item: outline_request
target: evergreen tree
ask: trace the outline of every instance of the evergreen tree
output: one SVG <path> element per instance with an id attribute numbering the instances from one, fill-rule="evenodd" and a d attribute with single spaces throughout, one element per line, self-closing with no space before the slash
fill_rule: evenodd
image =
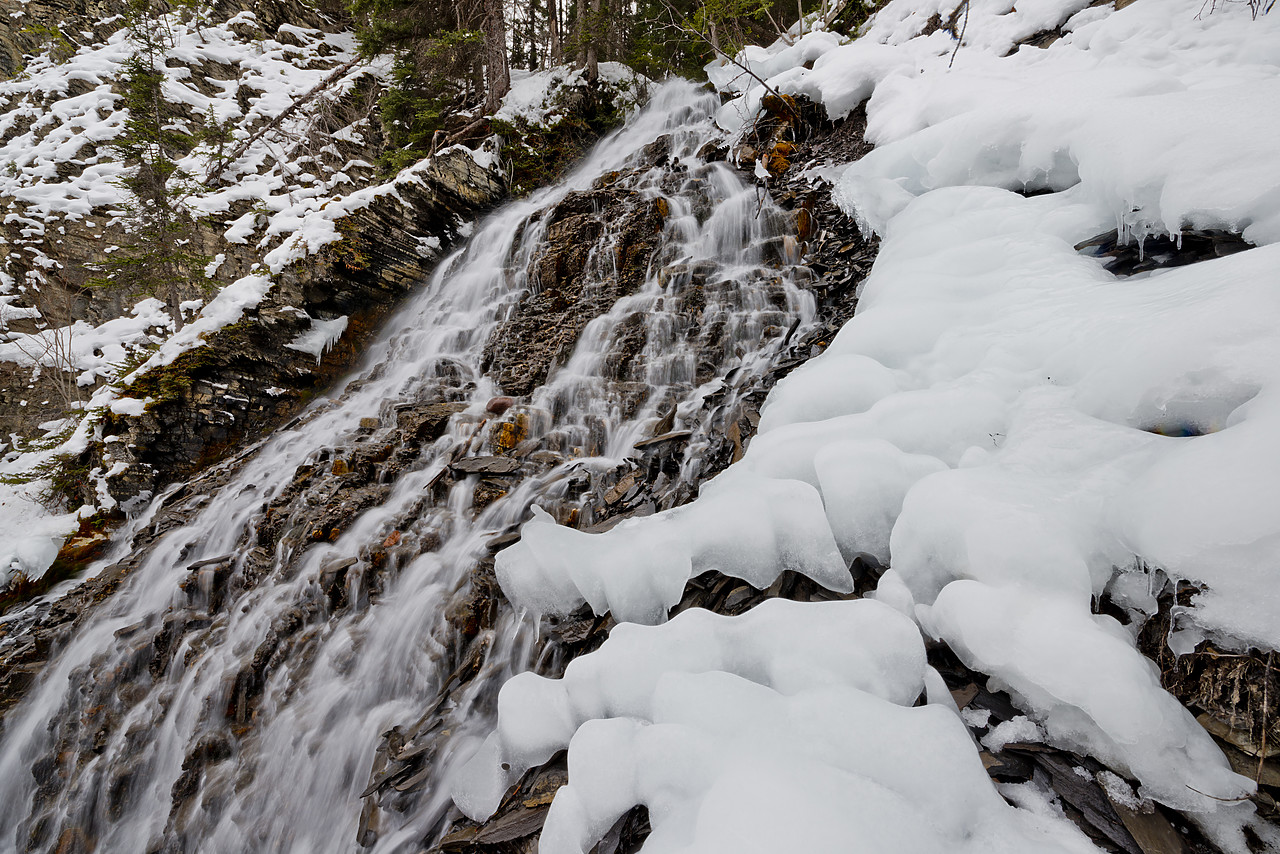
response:
<path id="1" fill-rule="evenodd" d="M 355 15 L 362 51 L 369 56 L 389 52 L 395 55 L 392 86 L 382 104 L 383 120 L 393 145 L 420 152 L 428 150 L 438 131 L 457 130 L 448 126 L 448 119 L 479 108 L 489 113 L 495 110 L 510 87 L 506 19 L 502 0 L 352 0 L 351 9 Z"/>
<path id="2" fill-rule="evenodd" d="M 128 8 L 127 25 L 134 52 L 127 61 L 119 84 L 127 117 L 122 133 L 110 144 L 115 154 L 129 167 L 118 183 L 128 192 L 126 225 L 127 243 L 103 265 L 105 274 L 97 284 L 158 296 L 166 302 L 178 330 L 184 324 L 180 307 L 184 285 L 200 280 L 193 274 L 206 260 L 195 252 L 196 227 L 184 203 L 192 188 L 191 178 L 178 167 L 177 160 L 195 145 L 197 138 L 186 130 L 183 115 L 163 98 L 164 60 L 169 34 L 163 16 L 154 12 L 147 0 L 132 0 Z"/>

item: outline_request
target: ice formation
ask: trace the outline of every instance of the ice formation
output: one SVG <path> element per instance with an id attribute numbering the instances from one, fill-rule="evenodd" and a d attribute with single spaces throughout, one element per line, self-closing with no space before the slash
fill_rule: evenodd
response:
<path id="1" fill-rule="evenodd" d="M 811 544 L 834 542 L 844 561 L 865 555 L 889 567 L 874 595 L 879 610 L 854 613 L 849 604 L 773 606 L 796 622 L 682 616 L 647 633 L 621 625 L 602 650 L 574 663 L 560 683 L 520 676 L 502 691 L 499 730 L 476 757 L 456 796 L 471 815 L 485 816 L 511 777 L 496 774 L 497 762 L 521 769 L 568 744 L 571 782 L 554 803 L 541 851 L 585 851 L 627 806 L 647 803 L 655 830 L 644 850 L 774 850 L 801 846 L 769 820 L 763 799 L 826 850 L 848 850 L 852 838 L 882 850 L 1048 850 L 1026 841 L 1028 813 L 1006 809 L 979 773 L 954 711 L 901 708 L 901 700 L 827 679 L 821 687 L 783 688 L 755 669 L 717 659 L 718 637 L 690 638 L 688 624 L 738 628 L 765 652 L 794 649 L 795 635 L 816 631 L 822 607 L 869 627 L 847 655 L 919 643 L 882 614 L 891 606 L 1012 695 L 1047 741 L 1092 755 L 1139 784 L 1139 793 L 1184 811 L 1224 850 L 1242 851 L 1253 782 L 1234 773 L 1207 733 L 1160 685 L 1158 672 L 1135 648 L 1134 630 L 1090 608 L 1109 589 L 1137 611 L 1152 609 L 1150 567 L 1200 588 L 1171 642 L 1184 650 L 1207 636 L 1226 647 L 1280 646 L 1280 613 L 1272 596 L 1280 547 L 1280 404 L 1280 162 L 1273 147 L 1280 134 L 1280 13 L 1253 18 L 1242 4 L 1204 10 L 1199 0 L 1085 8 L 1084 0 L 973 1 L 962 46 L 945 30 L 921 34 L 934 11 L 947 18 L 955 3 L 894 0 L 853 43 L 821 31 L 742 56 L 773 88 L 819 100 L 838 119 L 865 101 L 873 153 L 857 163 L 824 168 L 841 205 L 883 241 L 856 314 L 825 352 L 777 385 L 747 454 L 690 507 L 589 536 L 534 520 L 499 564 L 504 590 L 537 611 L 567 611 L 585 602 L 620 619 L 659 622 L 701 554 L 715 556 L 721 570 L 760 585 L 771 576 L 751 510 L 780 483 L 809 485 L 823 504 L 793 515 Z M 1120 280 L 1073 246 L 1111 228 L 1134 237 L 1210 228 L 1240 233 L 1253 249 L 1187 266 Z M 899 733 L 895 762 L 917 763 L 925 730 L 937 741 L 933 770 L 898 791 L 895 763 L 843 763 L 867 733 Z M 731 65 L 710 69 L 722 89 L 742 93 L 720 112 L 721 125 L 734 132 L 753 117 L 763 90 Z M 861 785 L 902 792 L 908 803 L 861 811 Z M 1012 46 L 1029 35 L 1060 26 L 1063 35 L 1046 49 Z M 619 652 L 643 636 L 650 645 L 642 663 Z M 923 825 L 910 810 L 937 811 L 938 824 Z M 775 546 L 775 569 L 798 568 Z M 838 707 L 839 729 L 816 724 Z M 1065 834 L 1051 844 L 1084 844 Z"/>
<path id="2" fill-rule="evenodd" d="M 587 601 L 599 614 L 611 610 L 617 619 L 643 623 L 662 622 L 668 609 L 678 602 L 689 579 L 711 569 L 740 578 L 763 589 L 785 570 L 795 570 L 838 592 L 851 592 L 852 583 L 825 517 L 818 491 L 800 481 L 780 479 L 752 479 L 745 487 L 737 477 L 732 484 L 710 484 L 697 504 L 659 514 L 645 523 L 635 519 L 621 523 L 606 536 L 591 535 L 556 524 L 545 511 L 535 510 L 535 519 L 525 525 L 521 542 L 499 554 L 495 570 L 506 594 L 518 605 L 538 612 L 567 613 Z"/>
<path id="3" fill-rule="evenodd" d="M 911 708 L 927 682 L 923 644 L 913 623 L 884 604 L 866 600 L 807 604 L 772 599 L 737 619 L 691 609 L 663 626 L 619 625 L 598 652 L 572 662 L 560 681 L 523 673 L 506 684 L 500 697 L 498 728 L 467 767 L 457 803 L 472 816 L 485 817 L 525 769 L 568 747 L 570 783 L 558 792 L 541 835 L 540 851 L 585 852 L 635 803 L 647 804 L 655 827 L 645 851 L 760 852 L 785 850 L 938 852 L 1092 851 L 1086 838 L 1066 822 L 1045 820 L 1006 805 L 989 783 L 962 723 L 952 709 L 933 704 Z"/>

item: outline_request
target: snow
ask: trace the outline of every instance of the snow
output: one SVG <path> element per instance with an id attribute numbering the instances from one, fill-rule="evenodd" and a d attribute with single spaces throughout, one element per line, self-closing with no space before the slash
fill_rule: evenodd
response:
<path id="1" fill-rule="evenodd" d="M 317 365 L 321 362 L 323 355 L 335 345 L 347 328 L 349 318 L 345 315 L 329 320 L 312 319 L 310 327 L 285 346 L 286 348 L 309 354 L 315 357 Z"/>
<path id="2" fill-rule="evenodd" d="M 41 494 L 50 485 L 45 481 L 34 481 L 26 484 L 16 485 L 0 482 L 0 530 L 4 531 L 0 539 L 0 584 L 7 583 L 15 572 L 21 572 L 31 579 L 40 577 L 56 557 L 66 537 L 75 532 L 80 525 L 77 513 L 50 514 L 40 501 Z M 0 474 L 11 474 L 16 471 L 11 463 L 0 463 Z"/>
<path id="3" fill-rule="evenodd" d="M 1024 715 L 1018 715 L 999 724 L 990 730 L 981 740 L 982 745 L 992 752 L 1000 752 L 1010 743 L 1038 743 L 1044 741 L 1044 733 L 1043 729 Z"/>
<path id="4" fill-rule="evenodd" d="M 155 401 L 153 398 L 148 397 L 143 399 L 131 398 L 118 398 L 110 403 L 108 407 L 111 412 L 118 415 L 124 415 L 136 417 L 141 416 L 144 412 L 147 405 Z"/>
<path id="5" fill-rule="evenodd" d="M 1280 612 L 1273 597 L 1280 544 L 1280 335 L 1280 165 L 1273 142 L 1280 134 L 1280 14 L 1252 17 L 1243 5 L 1176 0 L 1087 9 L 1081 0 L 974 1 L 959 50 L 950 32 L 921 33 L 935 11 L 947 18 L 954 3 L 893 0 L 853 43 L 820 31 L 740 56 L 775 89 L 817 99 L 835 119 L 865 103 L 873 152 L 856 164 L 827 164 L 813 172 L 834 183 L 838 203 L 883 242 L 855 314 L 825 352 L 777 384 L 744 458 L 710 483 L 694 504 L 591 535 L 556 526 L 543 514 L 524 525 L 522 542 L 498 555 L 498 579 L 513 601 L 535 612 L 565 613 L 585 603 L 620 620 L 660 624 L 689 576 L 713 567 L 762 587 L 783 567 L 805 572 L 835 591 L 845 563 L 862 556 L 888 567 L 872 598 L 954 652 L 1026 714 L 991 730 L 982 743 L 995 751 L 1011 740 L 1039 740 L 1097 758 L 1111 769 L 1106 785 L 1183 811 L 1224 851 L 1248 851 L 1242 828 L 1253 825 L 1252 781 L 1234 773 L 1211 737 L 1160 684 L 1160 673 L 1135 647 L 1136 628 L 1092 611 L 1108 589 L 1141 620 L 1168 577 L 1197 586 L 1170 642 L 1181 651 L 1207 638 L 1222 650 L 1280 647 Z M 905 807 L 875 800 L 856 785 L 893 789 L 898 770 L 876 762 L 842 764 L 849 743 L 881 737 L 900 746 L 897 759 L 912 764 L 934 737 L 914 728 L 928 714 L 963 732 L 961 716 L 940 697 L 921 711 L 844 692 L 842 680 L 826 676 L 824 697 L 770 681 L 770 649 L 786 662 L 796 634 L 822 636 L 820 609 L 871 603 L 795 604 L 795 624 L 751 623 L 751 650 L 764 646 L 763 661 L 716 658 L 726 641 L 685 627 L 738 625 L 689 611 L 654 629 L 620 624 L 600 651 L 575 660 L 560 681 L 520 675 L 501 691 L 498 730 L 473 759 L 455 797 L 466 813 L 483 818 L 520 771 L 568 745 L 571 784 L 555 799 L 541 851 L 586 851 L 627 807 L 646 802 L 655 828 L 647 850 L 847 849 L 851 838 L 891 850 L 1047 850 L 1082 843 L 1055 823 L 1060 812 L 1034 785 L 1000 788 L 1021 810 L 965 813 L 973 825 L 946 823 L 954 805 L 994 791 L 945 749 L 932 750 L 934 792 L 913 779 Z M 1122 280 L 1073 246 L 1111 228 L 1135 239 L 1211 227 L 1241 233 L 1254 249 Z M 735 133 L 757 112 L 763 88 L 725 63 L 709 70 L 734 97 L 718 116 Z M 916 645 L 875 617 L 882 666 Z M 1014 47 L 1021 38 L 1062 25 L 1064 35 L 1046 48 Z M 1027 821 L 1055 840 L 1027 843 Z M 840 707 L 839 731 L 817 722 Z M 810 551 L 789 551 L 783 526 Z M 911 809 L 942 816 L 926 829 Z"/>
<path id="6" fill-rule="evenodd" d="M 627 520 L 602 535 L 590 535 L 558 524 L 538 507 L 533 520 L 524 526 L 520 543 L 498 554 L 495 570 L 502 587 L 516 606 L 565 615 L 587 601 L 597 613 L 612 611 L 617 619 L 645 623 L 661 622 L 670 608 L 679 601 L 688 579 L 712 569 L 742 579 L 764 590 L 785 570 L 795 570 L 838 592 L 852 592 L 852 582 L 824 516 L 820 495 L 811 485 L 793 480 L 738 480 L 708 483 L 698 504 L 661 513 L 644 520 Z"/>
<path id="7" fill-rule="evenodd" d="M 520 69 L 511 69 L 511 87 L 493 118 L 508 123 L 522 121 L 531 125 L 550 126 L 563 117 L 563 106 L 559 99 L 567 89 L 586 85 L 585 69 L 566 66 L 556 66 L 546 70 L 532 72 Z M 602 62 L 598 64 L 598 81 L 616 94 L 618 108 L 623 111 L 639 102 L 649 81 L 624 64 L 616 62 Z"/>
<path id="8" fill-rule="evenodd" d="M 203 309 L 198 317 L 166 340 L 152 356 L 123 380 L 126 385 L 148 369 L 169 364 L 181 354 L 202 344 L 205 337 L 222 328 L 241 320 L 245 312 L 257 306 L 272 285 L 270 277 L 259 274 L 251 274 L 241 278 L 221 289 Z"/>
<path id="9" fill-rule="evenodd" d="M 91 386 L 99 378 L 114 379 L 117 367 L 134 353 L 152 346 L 164 339 L 154 333 L 171 330 L 173 323 L 160 299 L 148 298 L 137 303 L 126 316 L 111 319 L 95 327 L 83 321 L 77 321 L 69 327 L 51 328 L 28 334 L 9 333 L 7 341 L 0 343 L 0 359 L 26 366 L 40 366 L 78 372 L 77 383 L 82 386 Z"/>
<path id="10" fill-rule="evenodd" d="M 572 661 L 559 681 L 525 673 L 509 681 L 499 697 L 498 728 L 463 771 L 454 802 L 475 819 L 487 816 L 523 771 L 567 747 L 570 783 L 555 796 L 540 839 L 541 852 L 586 852 L 635 802 L 648 804 L 653 831 L 644 844 L 645 852 L 765 852 L 785 850 L 938 852 L 1094 851 L 1082 834 L 1064 820 L 1046 820 L 1006 805 L 989 783 L 963 725 L 952 710 L 938 705 L 910 706 L 923 690 L 927 668 L 921 639 L 910 621 L 879 602 L 860 601 L 805 604 L 773 599 L 734 619 L 692 609 L 658 628 L 620 624 L 596 653 Z"/>
<path id="11" fill-rule="evenodd" d="M 299 202 L 272 218 L 265 240 L 277 235 L 288 235 L 286 239 L 263 257 L 271 273 L 278 273 L 288 266 L 316 253 L 325 246 L 344 239 L 339 227 L 340 221 L 384 196 L 397 196 L 400 189 L 408 185 L 425 184 L 428 172 L 446 158 L 463 156 L 474 162 L 479 169 L 487 170 L 493 167 L 495 161 L 491 153 L 483 150 L 474 151 L 461 146 L 451 146 L 402 170 L 390 181 L 356 190 L 340 198 L 330 198 L 315 194 L 311 199 Z M 249 233 L 250 225 L 233 227 L 237 237 Z"/>

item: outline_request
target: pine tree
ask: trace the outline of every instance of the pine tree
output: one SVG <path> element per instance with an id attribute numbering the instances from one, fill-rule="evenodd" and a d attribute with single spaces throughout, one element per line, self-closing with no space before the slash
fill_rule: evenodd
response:
<path id="1" fill-rule="evenodd" d="M 195 145 L 196 137 L 184 129 L 183 116 L 163 98 L 164 57 L 169 35 L 163 16 L 153 12 L 147 0 L 134 0 L 129 4 L 128 29 L 134 52 L 127 61 L 119 85 L 122 92 L 121 106 L 128 111 L 123 131 L 111 144 L 112 151 L 128 168 L 118 182 L 127 192 L 125 227 L 128 242 L 102 265 L 105 275 L 96 284 L 158 296 L 166 302 L 178 330 L 183 324 L 181 305 L 183 287 L 200 280 L 193 274 L 206 260 L 194 251 L 197 231 L 185 203 L 193 188 L 192 179 L 179 168 L 177 160 Z"/>
<path id="2" fill-rule="evenodd" d="M 502 0 L 352 0 L 351 9 L 357 19 L 357 29 L 363 53 L 370 56 L 389 52 L 395 55 L 392 85 L 382 103 L 383 122 L 393 145 L 410 152 L 425 153 L 439 131 L 451 132 L 446 120 L 476 109 L 493 112 L 510 87 L 506 16 Z"/>

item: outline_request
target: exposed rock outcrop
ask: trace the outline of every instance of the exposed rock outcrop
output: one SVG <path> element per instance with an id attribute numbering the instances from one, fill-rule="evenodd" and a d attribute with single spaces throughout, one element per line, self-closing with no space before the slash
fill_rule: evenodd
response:
<path id="1" fill-rule="evenodd" d="M 546 220 L 548 247 L 533 262 L 533 288 L 519 303 L 513 315 L 494 333 L 485 350 L 485 366 L 507 393 L 524 396 L 544 382 L 553 366 L 568 358 L 587 322 L 610 309 L 620 298 L 635 292 L 643 282 L 667 212 L 662 199 L 648 198 L 618 182 L 570 194 L 548 214 Z M 595 245 L 605 233 L 615 234 L 611 252 L 599 252 Z"/>
<path id="2" fill-rule="evenodd" d="M 103 441 L 92 448 L 89 465 L 107 471 L 124 462 L 124 470 L 108 479 L 114 498 L 123 501 L 198 470 L 245 440 L 262 435 L 297 412 L 308 399 L 352 365 L 385 316 L 413 286 L 427 277 L 443 250 L 457 238 L 461 225 L 503 197 L 502 179 L 478 166 L 466 153 L 456 152 L 437 157 L 415 182 L 406 181 L 339 223 L 344 239 L 283 270 L 262 302 L 239 323 L 219 330 L 202 345 L 181 355 L 170 365 L 144 373 L 127 390 L 131 396 L 155 399 L 141 416 L 105 415 L 102 427 Z M 310 327 L 313 319 L 348 318 L 345 330 L 333 347 L 319 358 L 286 346 Z"/>

